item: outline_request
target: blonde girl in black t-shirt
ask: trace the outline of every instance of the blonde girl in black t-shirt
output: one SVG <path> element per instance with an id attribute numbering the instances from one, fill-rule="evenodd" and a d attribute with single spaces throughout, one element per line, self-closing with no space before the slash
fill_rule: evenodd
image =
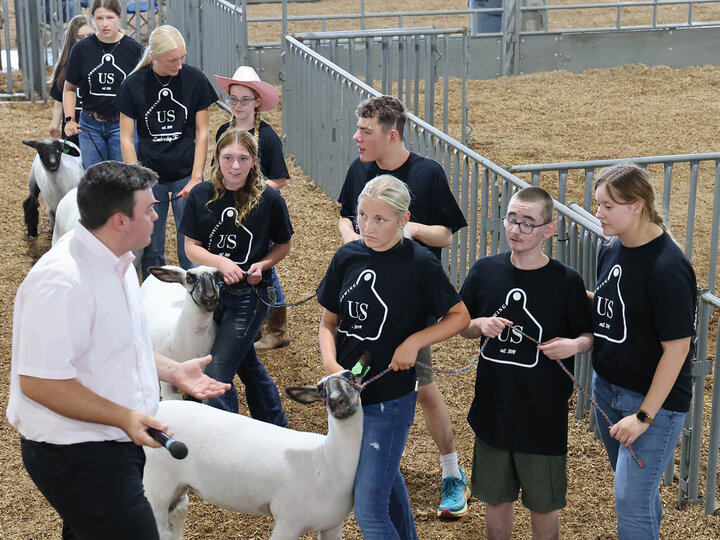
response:
<path id="1" fill-rule="evenodd" d="M 618 238 L 602 247 L 598 258 L 597 283 L 593 297 L 593 323 L 595 338 L 593 356 L 594 377 L 593 388 L 595 399 L 614 424 L 610 429 L 603 416 L 595 411 L 602 438 L 615 474 L 615 503 L 619 539 L 658 538 L 662 511 L 658 488 L 662 474 L 673 454 L 691 399 L 690 362 L 696 315 L 696 280 L 690 263 L 668 233 L 661 217 L 655 209 L 655 193 L 648 174 L 634 164 L 620 164 L 603 171 L 594 184 L 598 218 L 606 235 Z M 641 469 L 628 449 L 630 444 L 645 466 Z"/>
<path id="2" fill-rule="evenodd" d="M 391 365 L 392 370 L 367 386 L 362 393 L 364 424 L 360 455 L 354 486 L 354 513 L 365 540 L 416 539 L 417 535 L 406 489 L 399 465 L 409 428 L 413 421 L 417 394 L 414 367 L 419 349 L 447 339 L 464 329 L 470 322 L 468 312 L 439 262 L 428 249 L 411 240 L 403 240 L 403 228 L 409 221 L 410 194 L 405 184 L 393 176 L 383 174 L 367 183 L 358 198 L 357 221 L 362 239 L 347 243 L 338 249 L 318 290 L 318 300 L 324 308 L 319 334 L 320 348 L 325 370 L 329 374 L 354 367 L 363 352 L 369 353 L 370 361 L 365 378 L 369 379 Z M 440 321 L 429 325 L 431 319 Z"/>

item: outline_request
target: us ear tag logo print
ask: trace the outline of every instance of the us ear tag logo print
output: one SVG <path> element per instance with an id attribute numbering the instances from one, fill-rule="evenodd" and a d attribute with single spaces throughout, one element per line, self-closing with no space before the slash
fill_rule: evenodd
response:
<path id="1" fill-rule="evenodd" d="M 375 288 L 376 278 L 375 272 L 371 270 L 364 270 L 353 285 L 348 288 L 341 296 L 340 302 L 347 316 L 342 317 L 342 324 L 338 331 L 349 336 L 362 340 L 377 340 L 380 336 L 387 317 L 388 309 L 386 304 L 380 297 Z"/>
<path id="2" fill-rule="evenodd" d="M 101 63 L 90 71 L 88 75 L 89 93 L 93 95 L 114 97 L 120 85 L 126 77 L 126 73 L 116 65 L 112 54 L 105 54 L 102 58 Z"/>
<path id="3" fill-rule="evenodd" d="M 245 264 L 248 261 L 251 250 L 253 237 L 253 233 L 243 226 L 237 227 L 235 220 L 238 211 L 233 207 L 228 207 L 222 212 L 220 221 L 215 225 L 209 235 L 208 246 L 211 252 L 233 259 L 239 265 Z"/>
<path id="4" fill-rule="evenodd" d="M 620 283 L 622 276 L 622 267 L 617 263 L 610 270 L 607 276 L 595 289 L 593 302 L 594 318 L 597 322 L 594 335 L 615 343 L 621 343 L 625 341 L 627 334 L 627 328 L 624 302 L 620 290 Z"/>
<path id="5" fill-rule="evenodd" d="M 514 365 L 519 367 L 532 368 L 538 363 L 540 353 L 535 343 L 525 337 L 516 329 L 507 326 L 496 339 L 489 341 L 483 352 L 483 358 L 492 362 Z M 519 288 L 514 288 L 508 292 L 504 303 L 493 316 L 499 316 L 509 319 L 524 333 L 542 343 L 542 328 L 539 323 L 527 309 L 527 297 L 525 291 Z"/>
<path id="6" fill-rule="evenodd" d="M 181 135 L 187 118 L 187 108 L 182 104 L 174 99 L 172 90 L 168 88 L 162 88 L 158 93 L 158 98 L 148 110 L 145 114 L 145 121 L 149 134 L 153 137 L 152 142 L 156 143 L 161 142 L 171 142 L 178 139 Z"/>

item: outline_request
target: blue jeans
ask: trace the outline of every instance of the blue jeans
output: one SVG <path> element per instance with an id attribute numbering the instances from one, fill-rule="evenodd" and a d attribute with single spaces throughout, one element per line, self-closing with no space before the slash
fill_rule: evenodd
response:
<path id="1" fill-rule="evenodd" d="M 206 374 L 222 382 L 231 383 L 231 388 L 219 397 L 209 399 L 209 404 L 214 407 L 231 412 L 238 412 L 238 400 L 237 393 L 232 383 L 236 372 L 244 386 L 248 406 L 252 418 L 284 427 L 288 425 L 276 385 L 257 356 L 254 347 L 254 339 L 267 314 L 268 307 L 258 299 L 255 289 L 270 303 L 274 303 L 274 293 L 273 288 L 263 284 L 256 289 L 246 284 L 231 292 L 227 287 L 221 291 L 221 302 L 213 317 L 220 326 L 211 351 L 212 360 L 205 370 Z"/>
<path id="2" fill-rule="evenodd" d="M 661 408 L 648 428 L 631 446 L 644 465 L 643 470 L 638 466 L 628 450 L 610 436 L 607 422 L 599 412 L 595 411 L 598 427 L 612 467 L 615 472 L 614 480 L 618 535 L 620 540 L 635 539 L 658 539 L 662 510 L 659 488 L 661 477 L 671 458 L 682 428 L 686 414 Z M 593 373 L 593 397 L 614 424 L 628 415 L 634 415 L 641 405 L 644 398 L 642 394 L 612 384 L 598 375 Z"/>
<path id="3" fill-rule="evenodd" d="M 96 119 L 90 114 L 84 111 L 80 114 L 80 120 L 79 125 L 81 129 L 79 136 L 80 147 L 83 165 L 85 169 L 97 163 L 108 160 L 123 162 L 120 139 L 120 128 L 119 121 L 100 121 Z"/>
<path id="4" fill-rule="evenodd" d="M 355 517 L 366 540 L 414 540 L 418 538 L 407 492 L 399 465 L 406 443 L 409 429 L 414 420 L 417 392 L 412 392 L 400 398 L 380 403 L 363 406 L 364 420 L 360 457 L 354 484 L 354 507 Z"/>
<path id="5" fill-rule="evenodd" d="M 144 248 L 141 264 L 143 279 L 148 276 L 148 267 L 165 265 L 165 246 L 166 224 L 169 204 L 172 204 L 173 214 L 175 219 L 177 235 L 177 252 L 180 265 L 183 269 L 189 269 L 196 266 L 186 257 L 184 242 L 185 237 L 179 231 L 184 211 L 186 200 L 182 198 L 175 198 L 183 189 L 191 178 L 188 177 L 170 182 L 158 182 L 152 189 L 154 198 L 160 202 L 154 205 L 158 218 L 155 222 L 150 244 Z M 171 202 L 161 202 L 166 201 L 172 196 Z"/>

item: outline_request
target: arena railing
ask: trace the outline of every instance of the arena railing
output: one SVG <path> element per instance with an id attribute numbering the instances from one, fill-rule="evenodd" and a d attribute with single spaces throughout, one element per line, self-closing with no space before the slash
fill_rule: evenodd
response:
<path id="1" fill-rule="evenodd" d="M 716 350 L 714 358 L 718 358 L 718 334 L 711 339 L 713 312 L 720 312 L 717 298 L 714 294 L 716 287 L 720 226 L 720 153 L 640 157 L 620 159 L 510 166 L 508 170 L 521 176 L 529 173 L 531 185 L 550 184 L 557 187 L 557 198 L 564 203 L 568 195 L 568 186 L 580 185 L 583 199 L 580 203 L 571 202 L 567 205 L 579 212 L 590 212 L 593 180 L 599 169 L 621 163 L 633 163 L 643 168 L 662 172 L 662 185 L 656 186 L 661 197 L 661 212 L 665 221 L 671 225 L 678 222 L 684 217 L 685 236 L 684 253 L 691 261 L 695 252 L 694 267 L 704 269 L 698 276 L 698 281 L 703 284 L 699 290 L 696 347 L 695 357 L 692 361 L 693 395 L 691 409 L 686 418 L 680 442 L 680 463 L 678 489 L 678 502 L 705 503 L 705 512 L 707 516 L 714 512 L 716 485 L 718 441 L 720 437 L 720 370 L 716 368 L 712 402 L 713 418 L 708 435 L 710 440 L 705 497 L 699 497 L 699 481 L 701 465 L 701 442 L 703 435 L 703 416 L 705 381 L 713 370 L 713 359 L 707 355 L 708 346 L 715 342 Z M 712 208 L 711 219 L 699 220 L 700 234 L 696 225 L 696 211 L 699 200 L 701 210 Z M 671 483 L 675 466 L 672 462 L 665 473 L 665 483 Z M 577 416 L 581 415 L 589 406 L 586 400 L 578 400 Z M 701 236 L 709 241 L 700 246 L 695 245 Z M 687 176 L 678 172 L 679 168 L 686 170 Z M 680 215 L 680 219 L 674 221 L 675 213 Z"/>
<path id="2" fill-rule="evenodd" d="M 593 179 L 599 169 L 623 162 L 632 163 L 646 169 L 656 167 L 662 174 L 663 182 L 656 187 L 661 199 L 661 213 L 671 230 L 677 228 L 685 230 L 684 253 L 691 261 L 695 250 L 695 264 L 704 269 L 707 265 L 707 272 L 700 273 L 701 279 L 710 292 L 716 293 L 717 280 L 720 221 L 720 153 L 689 154 L 640 157 L 586 161 L 509 166 L 508 170 L 517 175 L 529 174 L 531 185 L 540 185 L 542 174 L 547 174 L 557 186 L 557 197 L 560 202 L 566 203 L 569 177 L 582 185 L 583 196 L 579 204 L 586 212 L 591 209 Z M 695 219 L 699 200 L 701 212 L 712 208 L 711 219 Z M 708 243 L 693 250 L 698 233 L 708 239 Z M 688 171 L 678 179 L 680 167 Z M 577 208 L 573 203 L 568 203 L 571 208 Z M 679 227 L 684 217 L 683 227 Z"/>
<path id="3" fill-rule="evenodd" d="M 335 64 L 352 73 L 364 73 L 364 82 L 385 94 L 394 94 L 401 97 L 409 110 L 415 115 L 423 118 L 428 124 L 435 125 L 436 102 L 435 85 L 442 78 L 442 122 L 442 131 L 447 134 L 449 127 L 450 79 L 451 63 L 459 63 L 456 56 L 460 56 L 460 100 L 453 99 L 453 103 L 460 103 L 460 137 L 464 145 L 469 140 L 467 100 L 467 71 L 469 55 L 467 32 L 463 29 L 403 28 L 363 31 L 321 32 L 294 34 L 293 36 Z M 454 48 L 451 54 L 449 41 L 451 37 L 460 37 L 460 49 Z"/>

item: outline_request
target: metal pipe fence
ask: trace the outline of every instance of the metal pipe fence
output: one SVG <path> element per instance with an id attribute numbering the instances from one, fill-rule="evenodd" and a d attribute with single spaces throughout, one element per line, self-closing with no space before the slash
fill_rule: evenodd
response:
<path id="1" fill-rule="evenodd" d="M 467 33 L 464 29 L 396 28 L 365 31 L 319 32 L 297 34 L 293 36 L 340 67 L 351 73 L 364 73 L 364 82 L 384 94 L 397 96 L 414 115 L 421 117 L 430 125 L 435 125 L 435 111 L 442 111 L 442 131 L 448 134 L 451 81 L 450 77 L 451 63 L 457 63 L 457 49 L 453 47 L 455 54 L 451 54 L 450 37 L 460 36 L 460 96 L 453 99 L 453 103 L 460 103 L 461 111 L 460 138 L 464 145 L 469 140 L 467 98 L 467 71 L 469 55 Z M 436 84 L 442 81 L 441 96 L 442 109 L 436 106 Z"/>
<path id="2" fill-rule="evenodd" d="M 573 188 L 570 195 L 577 198 L 581 207 L 587 212 L 592 209 L 592 185 L 595 174 L 599 169 L 623 162 L 633 163 L 645 169 L 650 169 L 651 177 L 655 176 L 657 192 L 661 200 L 661 214 L 672 231 L 684 232 L 684 254 L 700 269 L 699 276 L 710 292 L 717 293 L 718 252 L 720 243 L 720 153 L 689 154 L 641 157 L 587 161 L 510 166 L 507 170 L 519 175 L 530 174 L 530 184 L 540 185 L 542 174 L 558 187 L 556 191 L 558 200 L 565 203 L 569 195 L 568 187 Z M 694 245 L 699 236 L 707 239 L 706 243 L 698 247 Z M 698 205 L 703 219 L 697 219 Z"/>

